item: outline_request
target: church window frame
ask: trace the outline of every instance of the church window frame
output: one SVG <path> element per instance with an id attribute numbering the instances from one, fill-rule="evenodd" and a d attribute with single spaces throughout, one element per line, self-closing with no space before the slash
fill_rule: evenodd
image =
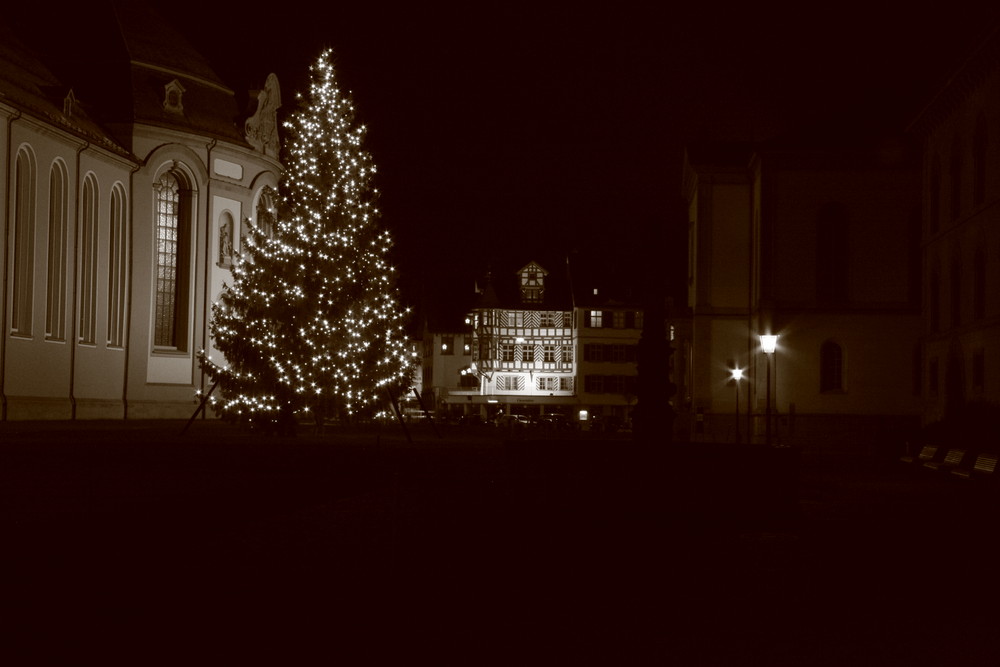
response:
<path id="1" fill-rule="evenodd" d="M 13 258 L 13 273 L 11 321 L 11 333 L 16 336 L 27 337 L 32 336 L 34 257 L 36 197 L 36 172 L 34 156 L 27 148 L 22 147 L 18 151 L 15 161 L 14 203 Z"/>
<path id="2" fill-rule="evenodd" d="M 57 159 L 50 167 L 46 281 L 46 313 L 45 334 L 46 340 L 62 342 L 66 340 L 66 313 L 68 276 L 67 272 L 68 226 L 68 176 L 66 166 Z"/>

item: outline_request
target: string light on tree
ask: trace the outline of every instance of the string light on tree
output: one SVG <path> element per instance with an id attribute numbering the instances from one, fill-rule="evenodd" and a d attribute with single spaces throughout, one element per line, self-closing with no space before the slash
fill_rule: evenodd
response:
<path id="1" fill-rule="evenodd" d="M 387 231 L 379 227 L 378 192 L 372 181 L 377 169 L 363 145 L 365 127 L 356 123 L 352 100 L 337 87 L 332 51 L 325 50 L 310 69 L 311 81 L 307 98 L 284 125 L 288 139 L 276 221 L 271 234 L 247 220 L 248 240 L 244 256 L 233 266 L 233 279 L 213 307 L 211 331 L 216 347 L 226 359 L 217 361 L 201 355 L 202 366 L 223 391 L 215 408 L 231 418 L 290 423 L 295 413 L 312 407 L 319 419 L 332 408 L 349 417 L 372 411 L 379 404 L 387 386 L 399 391 L 409 381 L 411 360 L 406 348 L 404 326 L 408 313 L 399 306 L 394 270 L 386 259 L 392 243 Z"/>

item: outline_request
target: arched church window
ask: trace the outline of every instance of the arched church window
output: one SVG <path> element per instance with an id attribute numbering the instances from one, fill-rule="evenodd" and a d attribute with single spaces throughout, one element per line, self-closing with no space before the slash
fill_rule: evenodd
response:
<path id="1" fill-rule="evenodd" d="M 79 266 L 80 292 L 79 325 L 78 338 L 81 343 L 92 345 L 96 343 L 97 276 L 98 270 L 98 240 L 97 236 L 99 203 L 97 182 L 93 174 L 88 174 L 84 180 L 81 200 L 80 247 Z"/>
<path id="2" fill-rule="evenodd" d="M 66 336 L 67 244 L 68 222 L 67 187 L 67 178 L 65 166 L 57 160 L 50 169 L 46 299 L 46 338 L 50 340 L 64 341 Z"/>
<path id="3" fill-rule="evenodd" d="M 189 193 L 176 173 L 166 172 L 153 184 L 156 206 L 155 235 L 155 287 L 153 343 L 155 347 L 182 350 L 186 348 L 187 332 L 187 288 L 189 267 L 188 248 L 189 208 Z"/>
<path id="4" fill-rule="evenodd" d="M 15 166 L 14 205 L 13 271 L 12 331 L 15 335 L 30 336 L 32 331 L 32 306 L 33 292 L 36 177 L 33 157 L 26 149 L 18 150 Z"/>

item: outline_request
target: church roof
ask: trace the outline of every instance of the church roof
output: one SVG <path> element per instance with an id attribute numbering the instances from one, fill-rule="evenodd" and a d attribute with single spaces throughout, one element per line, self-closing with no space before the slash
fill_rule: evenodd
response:
<path id="1" fill-rule="evenodd" d="M 218 75 L 206 59 L 147 1 L 100 0 L 96 2 L 53 7 L 25 5 L 0 17 L 10 32 L 21 36 L 25 49 L 2 49 L 19 74 L 8 78 L 26 77 L 27 85 L 43 77 L 49 85 L 72 90 L 89 117 L 129 150 L 134 124 L 148 124 L 246 145 L 241 127 L 245 116 L 233 90 Z M 176 104 L 168 104 L 168 91 L 177 90 Z"/>
<path id="2" fill-rule="evenodd" d="M 10 23 L 0 21 L 0 100 L 18 109 L 50 122 L 88 141 L 120 154 L 127 154 L 126 150 L 100 125 L 92 119 L 86 105 L 82 104 L 74 90 L 61 81 L 18 36 Z"/>
<path id="3" fill-rule="evenodd" d="M 150 8 L 142 3 L 116 1 L 115 6 L 123 46 L 130 61 L 133 120 L 211 136 L 239 143 L 245 142 L 239 127 L 240 111 L 234 92 L 219 77 L 204 58 L 179 34 Z M 164 103 L 165 90 L 175 80 L 181 84 L 183 91 L 181 111 L 170 110 Z"/>

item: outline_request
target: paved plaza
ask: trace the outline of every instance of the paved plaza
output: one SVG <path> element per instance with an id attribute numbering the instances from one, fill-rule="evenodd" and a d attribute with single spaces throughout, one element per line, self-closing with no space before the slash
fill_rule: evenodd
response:
<path id="1" fill-rule="evenodd" d="M 965 480 L 904 466 L 888 448 L 803 447 L 798 454 L 791 505 L 755 505 L 747 490 L 712 486 L 724 465 L 637 449 L 628 439 L 564 441 L 557 457 L 533 456 L 547 445 L 540 435 L 511 443 L 495 431 L 411 429 L 412 443 L 397 428 L 338 430 L 289 438 L 267 437 L 200 420 L 183 433 L 184 422 L 65 424 L 0 423 L 0 482 L 5 646 L 20 658 L 6 664 L 257 664 L 997 665 L 995 495 L 989 480 Z"/>

